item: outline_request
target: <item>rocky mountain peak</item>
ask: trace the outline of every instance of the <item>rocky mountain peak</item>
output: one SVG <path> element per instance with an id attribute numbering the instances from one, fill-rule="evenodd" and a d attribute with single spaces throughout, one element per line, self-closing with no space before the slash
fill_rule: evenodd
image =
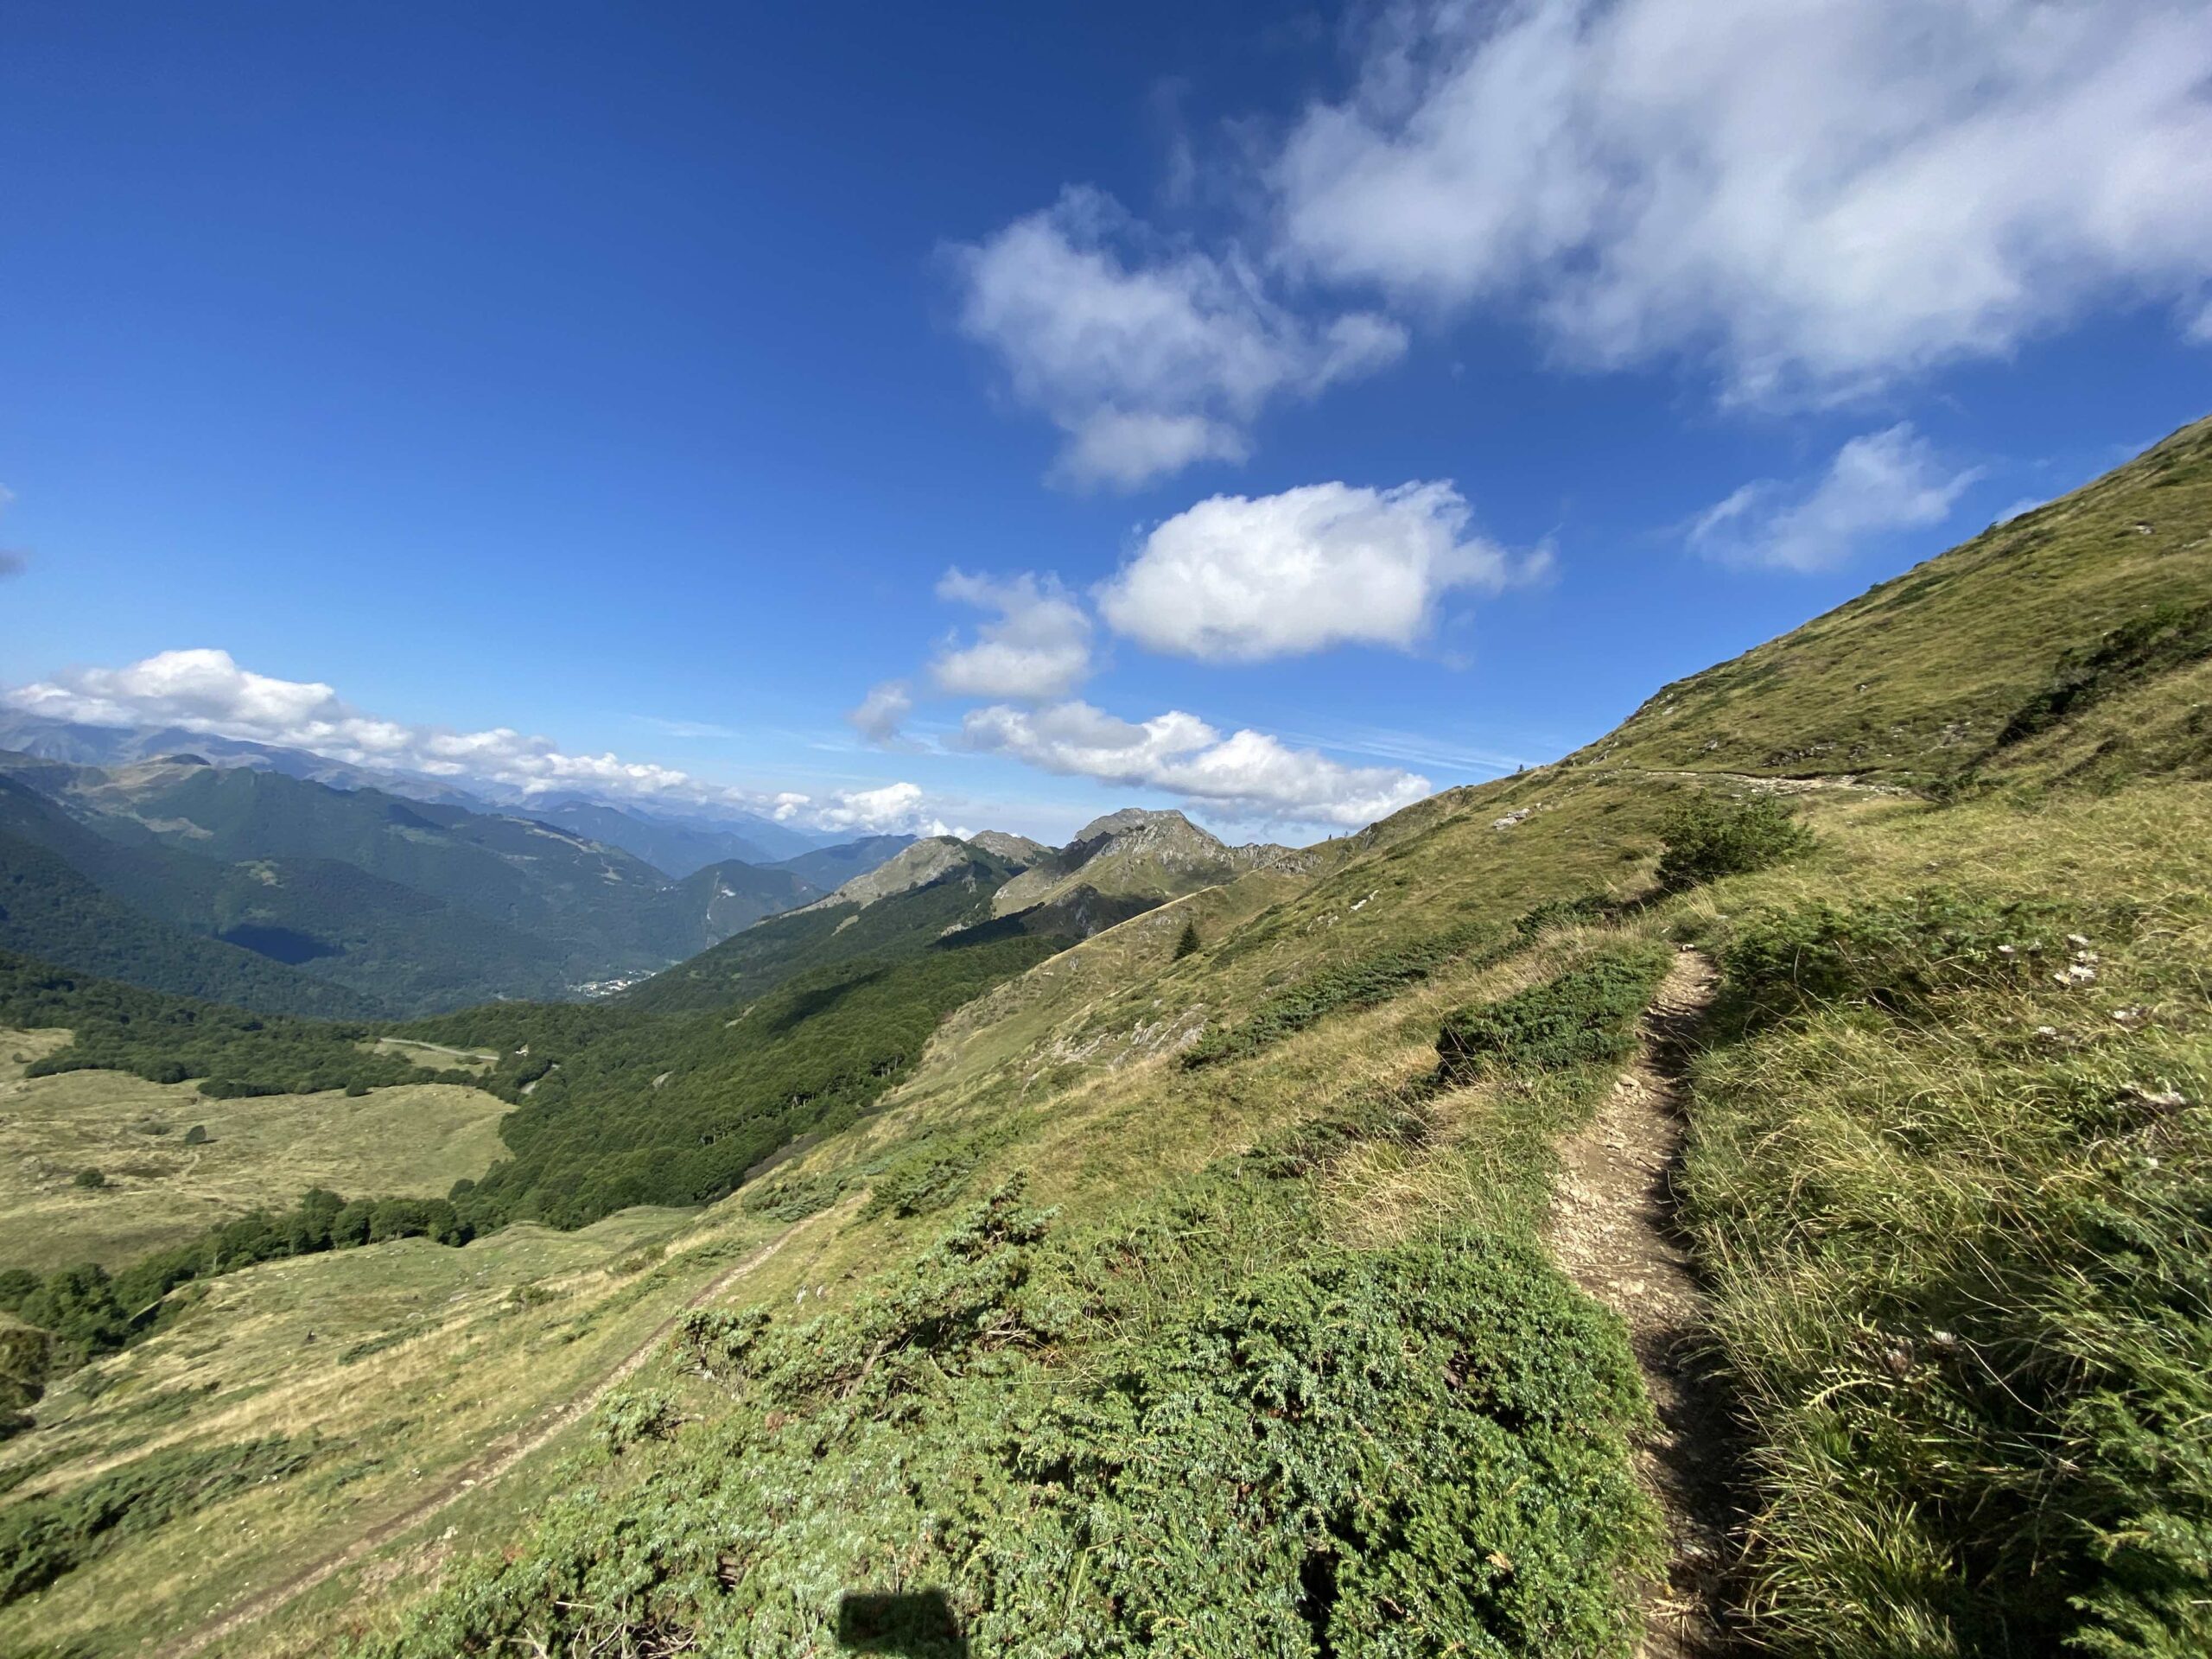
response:
<path id="1" fill-rule="evenodd" d="M 995 830 L 986 830 L 969 838 L 968 845 L 1005 860 L 1020 868 L 1026 868 L 1049 855 L 1053 850 L 1043 843 L 1019 835 Z"/>
<path id="2" fill-rule="evenodd" d="M 1192 823 L 1178 810 L 1124 808 L 1105 815 L 1086 824 L 1069 843 L 1069 849 L 1100 840 L 1150 830 L 1162 833 L 1186 835 L 1214 845 L 1221 845 L 1216 838 Z"/>

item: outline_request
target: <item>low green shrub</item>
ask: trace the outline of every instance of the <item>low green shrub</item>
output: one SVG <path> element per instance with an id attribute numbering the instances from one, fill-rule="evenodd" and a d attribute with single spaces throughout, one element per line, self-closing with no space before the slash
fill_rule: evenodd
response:
<path id="1" fill-rule="evenodd" d="M 147 1534 L 184 1515 L 200 1516 L 228 1496 L 265 1481 L 284 1478 L 308 1465 L 320 1450 L 313 1441 L 274 1438 L 213 1448 L 172 1447 L 155 1452 L 60 1492 L 15 1499 L 0 1516 L 0 1606 L 32 1593 L 127 1540 Z"/>
<path id="2" fill-rule="evenodd" d="M 738 1323 L 715 1313 L 687 1320 L 678 1347 L 731 1390 L 728 1410 L 664 1446 L 632 1446 L 638 1467 L 619 1492 L 553 1503 L 523 1554 L 461 1566 L 394 1637 L 369 1639 L 359 1651 L 402 1659 L 499 1651 L 518 1642 L 566 1652 L 682 1645 L 728 1653 L 829 1650 L 850 1601 L 903 1586 L 941 1586 L 941 1612 L 901 1650 L 923 1659 L 973 1651 L 1033 1659 L 1077 1653 L 1372 1656 L 1440 1652 L 1533 1659 L 1628 1653 L 1634 1623 L 1623 1587 L 1650 1562 L 1655 1537 L 1625 1444 L 1643 1414 L 1634 1366 L 1615 1322 L 1576 1293 L 1533 1242 L 1460 1230 L 1368 1253 L 1319 1243 L 1255 1268 L 1253 1247 L 1283 1236 L 1285 1190 L 1231 1171 L 1199 1179 L 1086 1244 L 1059 1244 L 1014 1184 L 968 1210 L 911 1273 L 823 1315 Z"/>
<path id="3" fill-rule="evenodd" d="M 1270 995 L 1244 1020 L 1236 1025 L 1211 1027 L 1183 1055 L 1183 1065 L 1192 1068 L 1249 1055 L 1304 1030 L 1330 1014 L 1380 1005 L 1419 983 L 1448 963 L 1495 955 L 1507 941 L 1501 930 L 1487 924 L 1465 924 L 1406 946 L 1328 965 L 1286 988 Z"/>
<path id="4" fill-rule="evenodd" d="M 906 1217 L 934 1213 L 947 1207 L 960 1196 L 987 1155 L 1011 1140 L 1009 1132 L 1001 1128 L 950 1137 L 928 1136 L 869 1179 L 869 1196 L 858 1212 L 862 1220 L 887 1215 Z"/>
<path id="5" fill-rule="evenodd" d="M 645 1441 L 671 1440 L 685 1421 L 672 1396 L 662 1390 L 642 1389 L 616 1391 L 602 1402 L 594 1421 L 594 1432 L 601 1444 L 612 1455 L 619 1456 L 627 1449 Z"/>
<path id="6" fill-rule="evenodd" d="M 1786 804 L 1772 795 L 1758 794 L 1738 798 L 1698 790 L 1675 807 L 1661 823 L 1660 835 L 1665 848 L 1656 870 L 1661 889 L 1675 893 L 1725 876 L 1751 872 L 1802 855 L 1815 843 L 1812 832 L 1795 819 Z"/>
<path id="7" fill-rule="evenodd" d="M 1445 1021 L 1436 1041 L 1442 1077 L 1454 1084 L 1491 1071 L 1551 1070 L 1578 1065 L 1624 1060 L 1636 1047 L 1637 1022 L 1665 972 L 1666 954 L 1656 946 L 1615 950 L 1490 1005 L 1455 1014 Z"/>
<path id="8" fill-rule="evenodd" d="M 739 1203 L 747 1212 L 784 1222 L 796 1222 L 827 1209 L 841 1197 L 846 1185 L 842 1177 L 812 1173 L 804 1176 L 783 1176 L 742 1188 Z"/>

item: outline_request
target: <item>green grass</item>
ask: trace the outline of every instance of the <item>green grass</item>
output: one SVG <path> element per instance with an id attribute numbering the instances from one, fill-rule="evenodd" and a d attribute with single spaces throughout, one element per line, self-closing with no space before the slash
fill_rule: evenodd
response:
<path id="1" fill-rule="evenodd" d="M 0 1513 L 0 1606 L 6 1606 L 137 1536 L 149 1533 L 179 1517 L 198 1512 L 251 1485 L 291 1477 L 315 1459 L 315 1448 L 276 1439 L 200 1450 L 171 1448 L 148 1454 L 60 1494 L 30 1497 Z"/>
<path id="2" fill-rule="evenodd" d="M 2147 658 L 2126 670 L 2113 647 L 2163 614 L 2201 614 L 2212 600 L 2212 561 L 2203 557 L 2203 538 L 2212 523 L 2212 420 L 2184 428 L 2136 460 L 2081 490 L 2012 519 L 1776 640 L 1656 692 L 1625 724 L 1579 757 L 1610 765 L 1792 775 L 1871 773 L 1908 782 L 1956 779 L 2004 755 L 2003 734 L 2050 707 L 2054 692 L 2086 669 L 2103 696 L 2135 672 L 2157 673 Z"/>
<path id="3" fill-rule="evenodd" d="M 315 1452 L 315 1462 L 244 1484 L 202 1489 L 181 1508 L 149 1510 L 41 1588 L 0 1609 L 0 1652 L 106 1656 L 136 1652 L 149 1632 L 166 1639 L 335 1548 L 417 1500 L 426 1487 L 591 1386 L 696 1289 L 756 1246 L 766 1230 L 738 1215 L 719 1224 L 670 1211 L 637 1210 L 571 1234 L 520 1225 L 456 1250 L 416 1238 L 263 1266 L 210 1282 L 206 1299 L 160 1333 L 55 1385 L 37 1408 L 38 1429 L 0 1446 L 1 1515 L 96 1512 L 118 1487 L 181 1468 L 219 1468 L 240 1447 L 276 1445 Z M 477 1526 L 513 1524 L 517 1487 L 508 1484 Z M 614 1269 L 658 1244 L 665 1256 L 638 1272 Z M 328 1633 L 291 1651 L 330 1652 Z"/>
<path id="4" fill-rule="evenodd" d="M 2212 1053 L 2202 1021 L 2212 933 L 2212 793 L 2175 786 L 2023 811 L 1989 806 L 1910 819 L 1851 847 L 1845 865 L 1728 897 L 1726 999 L 1698 1080 L 1685 1182 L 1690 1226 L 1717 1288 L 1716 1333 L 1756 1432 L 1755 1630 L 1779 1652 L 1833 1656 L 2082 1652 L 2182 1656 L 2212 1643 L 2212 1130 L 2205 1122 Z"/>
<path id="5" fill-rule="evenodd" d="M 63 1033 L 0 1032 L 0 1266 L 46 1270 L 92 1261 L 114 1268 L 257 1208 L 289 1209 L 308 1188 L 442 1198 L 457 1179 L 479 1177 L 505 1150 L 497 1129 L 507 1103 L 480 1090 L 443 1084 L 408 1083 L 350 1097 L 340 1091 L 209 1100 L 190 1084 L 156 1084 L 121 1072 L 84 1070 L 25 1078 L 9 1056 L 60 1050 Z M 106 1185 L 93 1191 L 74 1185 L 74 1173 L 89 1166 L 101 1170 Z M 205 1144 L 184 1144 L 194 1125 L 206 1128 Z"/>
<path id="6" fill-rule="evenodd" d="M 1449 961 L 1494 954 L 1511 936 L 1491 923 L 1463 925 L 1408 944 L 1323 966 L 1287 988 L 1272 994 L 1242 1020 L 1211 1027 L 1182 1055 L 1185 1065 L 1194 1067 L 1255 1052 L 1338 1011 L 1370 1007 L 1388 1001 Z"/>
<path id="7" fill-rule="evenodd" d="M 843 1596 L 917 1584 L 939 1586 L 968 1642 L 989 1653 L 1181 1651 L 1277 1654 L 1436 1651 L 1580 1656 L 1627 1649 L 1618 1576 L 1644 1560 L 1651 1541 L 1624 1447 L 1641 1407 L 1621 1338 L 1525 1240 L 1451 1228 L 1387 1250 L 1330 1249 L 1276 1182 L 1217 1172 L 1102 1230 L 1059 1242 L 1052 1217 L 1006 1187 L 962 1217 L 921 1262 L 833 1315 L 695 1324 L 686 1363 L 713 1376 L 707 1425 L 674 1431 L 675 1402 L 649 1392 L 622 1402 L 604 1437 L 644 1468 L 612 1505 L 583 1497 L 553 1506 L 525 1553 L 469 1567 L 376 1653 L 443 1656 L 517 1641 L 561 1648 L 677 1638 L 734 1651 L 799 1650 L 834 1628 Z"/>

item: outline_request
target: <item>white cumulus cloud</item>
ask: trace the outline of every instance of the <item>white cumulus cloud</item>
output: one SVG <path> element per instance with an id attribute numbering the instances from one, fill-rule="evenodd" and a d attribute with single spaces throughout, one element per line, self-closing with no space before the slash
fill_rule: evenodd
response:
<path id="1" fill-rule="evenodd" d="M 1846 442 L 1818 479 L 1805 486 L 1764 480 L 1744 486 L 1699 517 L 1689 529 L 1688 541 L 1694 550 L 1726 563 L 1766 565 L 1804 572 L 1832 567 L 1848 558 L 1863 538 L 1890 531 L 1941 524 L 1978 472 L 1949 469 L 1908 423 Z"/>
<path id="2" fill-rule="evenodd" d="M 1132 487 L 1203 460 L 1241 460 L 1249 450 L 1250 427 L 1265 406 L 1279 397 L 1312 395 L 1333 382 L 1388 364 L 1404 352 L 1407 336 L 1396 323 L 1362 312 L 1310 323 L 1268 297 L 1257 272 L 1234 250 L 1215 254 L 1165 244 L 1101 191 L 1071 187 L 1052 207 L 1016 219 L 980 242 L 950 251 L 960 288 L 958 327 L 998 358 L 1014 399 L 1043 413 L 1066 437 L 1057 471 L 1069 483 Z"/>
<path id="3" fill-rule="evenodd" d="M 1510 6 L 1438 4 L 1392 14 L 1352 97 L 1309 107 L 1271 162 L 1281 258 L 1293 268 L 1427 306 L 1492 302 L 1535 315 L 1571 356 L 1603 366 L 1710 351 L 1735 397 L 1837 397 L 1957 359 L 1999 354 L 2104 302 L 2171 302 L 2202 336 L 2212 264 L 2212 25 L 2202 5 L 2161 0 L 1527 0 Z"/>
<path id="4" fill-rule="evenodd" d="M 1099 610 L 1111 627 L 1154 650 L 1213 661 L 1252 662 L 1351 643 L 1409 649 L 1426 633 L 1440 596 L 1454 588 L 1499 587 L 1533 569 L 1469 531 L 1469 505 L 1449 482 L 1428 482 L 1379 491 L 1336 482 L 1302 486 L 1267 497 L 1217 496 L 1180 512 L 1152 530 L 1132 560 L 1098 590 Z"/>
<path id="5" fill-rule="evenodd" d="M 942 827 L 918 786 L 908 783 L 817 797 L 794 791 L 763 795 L 710 782 L 658 764 L 563 751 L 550 740 L 503 727 L 467 733 L 384 719 L 354 709 L 324 683 L 289 681 L 247 671 L 221 649 L 167 651 L 121 668 L 86 668 L 9 690 L 0 702 L 25 712 L 63 721 L 106 727 L 162 727 L 310 752 L 353 764 L 499 786 L 525 798 L 565 789 L 635 800 L 721 805 L 831 831 L 855 829 L 938 833 Z"/>
<path id="6" fill-rule="evenodd" d="M 976 640 L 963 646 L 947 646 L 931 664 L 931 676 L 938 689 L 952 696 L 1042 701 L 1066 695 L 1090 673 L 1091 623 L 1078 602 L 1065 592 L 1056 578 L 1025 573 L 1002 580 L 953 570 L 947 573 L 936 589 L 940 598 L 996 613 L 995 619 L 978 626 Z"/>
<path id="7" fill-rule="evenodd" d="M 971 710 L 963 718 L 960 741 L 973 750 L 1007 755 L 1058 774 L 1091 778 L 1116 786 L 1162 791 L 1241 820 L 1285 822 L 1352 828 L 1371 822 L 1427 795 L 1431 785 L 1421 776 L 1390 767 L 1349 767 L 1313 750 L 1290 748 L 1271 735 L 1247 729 L 1226 735 L 1194 715 L 1175 710 L 1141 722 L 1127 721 L 1077 700 L 1031 709 L 1001 704 Z"/>

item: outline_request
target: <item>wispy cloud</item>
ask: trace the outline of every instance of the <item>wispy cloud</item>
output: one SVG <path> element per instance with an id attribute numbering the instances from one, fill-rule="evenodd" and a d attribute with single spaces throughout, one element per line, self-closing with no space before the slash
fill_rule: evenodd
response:
<path id="1" fill-rule="evenodd" d="M 687 740 L 735 738 L 741 735 L 735 728 L 715 722 L 667 718 L 633 714 L 630 718 L 632 721 L 662 736 Z"/>
<path id="2" fill-rule="evenodd" d="M 1974 469 L 1954 471 L 1942 464 L 1931 445 L 1905 423 L 1845 442 L 1820 478 L 1809 484 L 1764 480 L 1743 486 L 1698 518 L 1687 531 L 1692 549 L 1724 563 L 1808 571 L 1833 567 L 1847 560 L 1866 539 L 1893 531 L 1937 524 L 1948 518 L 1959 495 L 1980 474 Z"/>
<path id="3" fill-rule="evenodd" d="M 1288 741 L 1315 746 L 1337 752 L 1463 774 L 1502 775 L 1534 763 L 1527 758 L 1458 741 L 1446 737 L 1363 724 L 1308 723 L 1301 730 L 1285 730 L 1279 734 Z"/>
<path id="4" fill-rule="evenodd" d="M 18 575 L 28 567 L 29 553 L 21 549 L 0 547 L 0 580 Z M 3 486 L 0 486 L 0 514 L 3 514 L 16 497 Z"/>
<path id="5" fill-rule="evenodd" d="M 902 742 L 902 729 L 914 706 L 910 689 L 905 681 L 894 680 L 880 683 L 870 690 L 860 704 L 848 713 L 848 721 L 866 741 L 879 747 L 889 747 Z M 824 748 L 832 747 L 825 742 L 814 745 Z"/>
<path id="6" fill-rule="evenodd" d="M 1923 0 L 1814 0 L 1783 6 L 1738 0 L 1537 0 L 1510 7 L 1444 6 L 1387 14 L 1353 96 L 1309 108 L 1271 165 L 1283 257 L 1308 273 L 1433 307 L 1485 302 L 1534 317 L 1571 356 L 1604 366 L 1711 351 L 1732 397 L 1844 397 L 1953 359 L 1999 355 L 2098 304 L 2164 297 L 2201 335 L 2212 264 L 2212 35 L 2199 8 L 2144 0 L 2072 6 L 2024 0 L 1929 5 Z"/>

